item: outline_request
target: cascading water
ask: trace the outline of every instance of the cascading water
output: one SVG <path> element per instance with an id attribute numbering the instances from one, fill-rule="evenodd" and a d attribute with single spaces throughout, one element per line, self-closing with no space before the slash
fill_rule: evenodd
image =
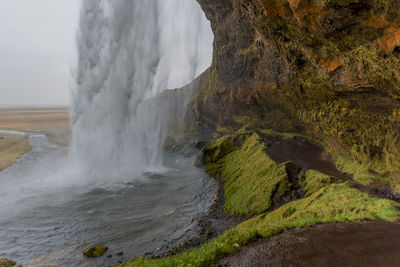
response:
<path id="1" fill-rule="evenodd" d="M 72 157 L 86 178 L 94 178 L 103 182 L 130 179 L 134 176 L 138 177 L 142 172 L 157 169 L 162 166 L 161 151 L 169 118 L 169 114 L 157 98 L 164 90 L 181 87 L 187 84 L 211 65 L 213 35 L 207 19 L 196 1 L 168 0 L 84 0 L 81 15 L 78 45 L 79 54 L 76 86 L 73 92 L 73 108 L 72 112 L 73 136 Z"/>
<path id="2" fill-rule="evenodd" d="M 193 159 L 161 151 L 171 110 L 164 97 L 159 97 L 165 90 L 185 86 L 211 64 L 213 35 L 209 24 L 196 0 L 83 0 L 78 41 L 78 65 L 73 92 L 72 120 L 73 124 L 73 143 L 67 158 L 65 148 L 50 143 L 44 134 L 28 133 L 33 149 L 19 159 L 17 163 L 0 172 L 0 258 L 6 257 L 28 266 L 115 266 L 119 262 L 160 248 L 159 252 L 165 252 L 172 246 L 182 243 L 186 238 L 196 234 L 197 222 L 211 204 L 215 195 L 215 186 L 202 170 L 193 166 Z M 106 244 L 113 257 L 87 261 L 82 255 L 82 250 L 94 244 Z M 166 166 L 163 172 L 153 173 L 143 173 L 161 167 Z M 146 177 L 148 183 L 134 183 L 142 177 Z M 124 258 L 116 257 L 119 251 L 124 251 Z"/>

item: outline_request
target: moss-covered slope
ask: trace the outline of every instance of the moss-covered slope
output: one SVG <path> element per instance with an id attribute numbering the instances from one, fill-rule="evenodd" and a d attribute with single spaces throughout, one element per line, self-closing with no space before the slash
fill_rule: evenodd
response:
<path id="1" fill-rule="evenodd" d="M 290 185 L 288 174 L 287 175 L 285 164 L 278 164 L 268 157 L 264 150 L 264 145 L 259 139 L 259 135 L 255 133 L 240 132 L 232 136 L 226 136 L 210 143 L 204 150 L 206 157 L 205 167 L 207 172 L 214 177 L 221 177 L 224 185 L 225 199 L 224 211 L 229 215 L 234 216 L 248 216 L 262 213 L 271 208 L 273 200 L 272 197 L 275 193 L 282 197 L 286 194 Z"/>
<path id="2" fill-rule="evenodd" d="M 400 181 L 400 24 L 400 2 L 396 0 L 379 1 L 375 0 L 298 0 L 198 0 L 211 22 L 215 36 L 213 64 L 208 74 L 208 81 L 203 83 L 197 94 L 195 109 L 201 119 L 226 131 L 240 128 L 245 125 L 254 128 L 270 128 L 280 131 L 305 133 L 322 139 L 334 150 L 351 158 L 395 181 Z"/>

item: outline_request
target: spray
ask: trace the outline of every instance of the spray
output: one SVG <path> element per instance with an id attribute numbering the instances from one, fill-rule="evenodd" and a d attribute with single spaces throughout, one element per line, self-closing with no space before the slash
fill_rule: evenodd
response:
<path id="1" fill-rule="evenodd" d="M 192 81 L 211 65 L 213 35 L 210 26 L 197 1 L 176 0 L 84 0 L 80 20 L 78 39 L 78 66 L 75 85 L 72 91 L 73 97 L 72 119 L 73 127 L 73 140 L 71 150 L 71 156 L 77 168 L 88 178 L 102 179 L 104 182 L 116 180 L 130 180 L 147 171 L 156 171 L 162 169 L 162 148 L 170 115 L 166 110 L 158 97 L 164 90 L 182 87 Z"/>

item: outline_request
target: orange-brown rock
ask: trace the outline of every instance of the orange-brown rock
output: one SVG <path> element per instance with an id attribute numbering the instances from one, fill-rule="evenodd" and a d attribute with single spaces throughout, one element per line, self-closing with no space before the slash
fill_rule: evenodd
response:
<path id="1" fill-rule="evenodd" d="M 341 66 L 342 66 L 342 62 L 338 59 L 336 58 L 332 58 L 324 59 L 326 58 L 321 58 L 318 62 L 318 64 L 322 66 L 326 71 L 330 73 L 336 70 Z"/>
<path id="2" fill-rule="evenodd" d="M 266 16 L 273 17 L 278 17 L 278 16 L 282 17 L 293 16 L 293 14 L 292 10 L 291 10 L 288 2 L 283 0 L 284 1 L 268 0 L 262 0 L 263 12 Z"/>
<path id="3" fill-rule="evenodd" d="M 400 46 L 400 28 L 390 27 L 389 28 L 385 30 L 384 35 L 380 38 L 374 43 L 374 46 L 378 49 L 385 52 L 393 52 L 395 48 Z"/>
<path id="4" fill-rule="evenodd" d="M 362 21 L 361 24 L 362 25 L 367 27 L 378 28 L 384 28 L 390 25 L 390 24 L 385 18 L 379 17 L 375 15 L 373 15 L 367 19 Z"/>
<path id="5" fill-rule="evenodd" d="M 324 4 L 307 0 L 288 0 L 288 1 L 293 12 L 295 17 L 300 25 L 309 29 L 312 31 L 317 31 L 323 17 L 325 13 Z"/>

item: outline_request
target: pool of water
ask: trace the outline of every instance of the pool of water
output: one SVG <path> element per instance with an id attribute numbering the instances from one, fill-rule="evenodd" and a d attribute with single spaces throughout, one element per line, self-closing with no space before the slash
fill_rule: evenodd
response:
<path id="1" fill-rule="evenodd" d="M 113 266 L 121 261 L 153 251 L 163 251 L 196 234 L 197 220 L 205 214 L 215 195 L 215 184 L 202 170 L 193 166 L 194 159 L 183 157 L 168 153 L 164 154 L 165 171 L 158 173 L 146 173 L 139 179 L 133 176 L 131 182 L 126 183 L 89 184 L 82 179 L 81 183 L 74 173 L 68 169 L 68 159 L 65 148 L 49 143 L 44 134 L 30 134 L 30 141 L 33 149 L 22 157 L 13 165 L 0 172 L 0 257 L 6 257 L 28 266 Z M 104 257 L 96 259 L 88 259 L 81 254 L 84 249 L 95 244 L 104 244 L 110 248 Z M 122 251 L 123 255 L 117 256 Z"/>

